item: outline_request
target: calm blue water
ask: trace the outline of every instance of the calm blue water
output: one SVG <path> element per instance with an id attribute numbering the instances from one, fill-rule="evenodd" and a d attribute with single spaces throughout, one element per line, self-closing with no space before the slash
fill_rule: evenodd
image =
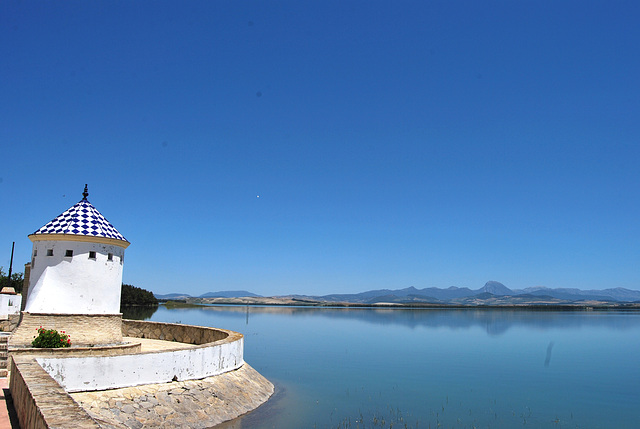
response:
<path id="1" fill-rule="evenodd" d="M 159 309 L 149 320 L 221 327 L 245 334 L 245 360 L 277 386 L 277 396 L 256 412 L 234 423 L 233 428 L 334 428 L 338 427 L 367 428 L 395 427 L 444 428 L 640 428 L 640 312 L 556 312 L 489 310 L 400 310 L 217 306 L 194 309 Z"/>

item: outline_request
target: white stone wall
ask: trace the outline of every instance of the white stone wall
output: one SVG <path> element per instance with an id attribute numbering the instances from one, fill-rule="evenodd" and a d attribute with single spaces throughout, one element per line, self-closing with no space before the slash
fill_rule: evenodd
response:
<path id="1" fill-rule="evenodd" d="M 15 295 L 11 294 L 0 294 L 0 319 L 4 320 L 8 318 L 8 316 L 12 314 L 16 314 L 20 312 L 22 297 L 20 294 Z"/>
<path id="2" fill-rule="evenodd" d="M 50 240 L 34 241 L 27 301 L 25 311 L 32 313 L 73 314 L 119 314 L 124 252 L 124 248 L 116 245 L 78 241 Z M 68 249 L 74 253 L 70 258 L 66 256 Z M 90 252 L 95 252 L 95 258 L 90 258 Z M 112 254 L 112 261 L 108 260 L 108 254 Z M 52 256 L 47 255 L 52 252 Z"/>
<path id="3" fill-rule="evenodd" d="M 182 381 L 200 379 L 220 374 L 240 368 L 244 364 L 243 355 L 243 337 L 238 334 L 235 338 L 182 350 L 146 353 L 119 356 L 52 358 L 36 358 L 37 362 L 68 392 L 103 390 L 149 384 L 164 383 L 174 380 Z"/>

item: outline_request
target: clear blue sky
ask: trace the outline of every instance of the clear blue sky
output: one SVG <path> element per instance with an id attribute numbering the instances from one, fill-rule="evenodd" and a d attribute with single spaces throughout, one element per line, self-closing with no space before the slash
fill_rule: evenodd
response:
<path id="1" fill-rule="evenodd" d="M 512 287 L 640 288 L 640 4 L 635 1 L 188 1 L 83 1 L 0 1 L 0 200 L 0 266 L 8 267 L 12 240 L 16 242 L 16 268 L 30 260 L 30 234 L 82 198 L 84 184 L 89 183 L 90 201 L 132 244 L 127 250 L 123 281 L 161 293 L 244 289 L 264 295 L 346 293 L 378 288 L 480 286 L 493 279 Z"/>

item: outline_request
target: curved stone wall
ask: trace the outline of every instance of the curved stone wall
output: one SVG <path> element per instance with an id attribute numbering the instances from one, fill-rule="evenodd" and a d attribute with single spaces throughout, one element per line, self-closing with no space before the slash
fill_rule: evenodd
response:
<path id="1" fill-rule="evenodd" d="M 122 319 L 122 335 L 128 337 L 132 337 L 154 339 L 169 341 L 175 341 L 184 343 L 201 345 L 225 339 L 230 335 L 242 335 L 235 332 L 221 329 L 182 324 L 174 323 L 167 323 Z"/>
<path id="2" fill-rule="evenodd" d="M 243 365 L 243 335 L 233 331 L 188 325 L 124 320 L 123 325 L 123 335 L 183 342 L 194 344 L 193 348 L 115 356 L 94 356 L 58 358 L 38 357 L 37 362 L 68 392 L 74 392 L 120 388 L 140 385 L 199 379 L 220 374 L 237 369 Z"/>

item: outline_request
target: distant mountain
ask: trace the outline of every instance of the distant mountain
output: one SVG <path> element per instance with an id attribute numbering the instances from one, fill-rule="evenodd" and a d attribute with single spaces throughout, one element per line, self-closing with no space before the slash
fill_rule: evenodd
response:
<path id="1" fill-rule="evenodd" d="M 620 301 L 626 301 L 633 302 L 640 301 L 640 291 L 627 289 L 618 287 L 619 288 L 610 288 L 599 291 L 606 295 L 616 299 Z"/>
<path id="2" fill-rule="evenodd" d="M 494 281 L 489 281 L 484 285 L 485 286 L 478 291 L 484 293 L 489 293 L 496 296 L 507 296 L 514 295 L 514 292 L 501 283 Z"/>
<path id="3" fill-rule="evenodd" d="M 400 296 L 393 294 L 375 297 L 368 301 L 367 304 L 394 303 L 400 303 L 404 304 L 415 303 L 420 303 L 431 304 L 442 303 L 441 301 L 435 298 L 419 295 L 413 294 Z"/>
<path id="4" fill-rule="evenodd" d="M 348 302 L 365 303 L 384 302 L 385 298 L 390 299 L 386 302 L 392 302 L 405 301 L 407 297 L 413 297 L 410 299 L 415 301 L 418 297 L 422 300 L 432 302 L 448 301 L 452 299 L 471 296 L 478 293 L 467 288 L 450 287 L 446 289 L 434 288 L 435 287 L 421 289 L 417 289 L 412 286 L 407 288 L 395 290 L 384 289 L 367 291 L 355 294 L 336 294 L 312 297 L 306 298 L 318 299 L 331 302 Z"/>
<path id="5" fill-rule="evenodd" d="M 162 300 L 177 299 L 182 299 L 191 298 L 191 295 L 182 293 L 159 294 L 155 293 L 154 292 L 154 296 L 158 299 Z"/>
<path id="6" fill-rule="evenodd" d="M 446 289 L 433 288 L 435 287 L 422 289 L 426 294 L 442 300 L 460 298 L 464 297 L 473 296 L 476 292 L 466 287 L 462 288 L 452 286 Z"/>
<path id="7" fill-rule="evenodd" d="M 199 298 L 229 298 L 250 297 L 260 297 L 262 296 L 246 291 L 219 291 L 217 292 L 208 292 L 199 296 Z"/>
<path id="8" fill-rule="evenodd" d="M 260 297 L 262 296 L 246 291 L 219 291 L 217 292 L 208 292 L 199 296 L 198 298 L 212 298 L 216 297 L 225 298 L 250 297 Z M 196 297 L 183 293 L 156 294 L 154 292 L 154 296 L 158 299 L 163 300 L 197 298 Z"/>
<path id="9" fill-rule="evenodd" d="M 353 294 L 333 294 L 321 296 L 297 295 L 288 295 L 287 298 L 303 301 L 334 303 L 380 304 L 381 303 L 398 304 L 420 303 L 429 304 L 482 305 L 572 304 L 593 301 L 629 303 L 640 302 L 640 291 L 621 288 L 612 288 L 601 290 L 583 290 L 572 288 L 561 288 L 533 287 L 517 290 L 512 290 L 500 282 L 494 281 L 489 281 L 481 288 L 476 290 L 452 286 L 444 289 L 433 287 L 418 289 L 413 286 L 401 289 L 385 289 L 371 290 Z M 253 297 L 262 298 L 262 296 L 246 291 L 219 291 L 205 293 L 197 298 L 234 298 Z M 174 293 L 170 294 L 155 294 L 156 298 L 164 300 L 171 299 L 182 299 L 195 298 L 187 294 Z"/>
<path id="10" fill-rule="evenodd" d="M 489 281 L 482 288 L 475 290 L 465 288 L 451 287 L 444 289 L 434 287 L 419 289 L 412 287 L 394 290 L 386 289 L 372 290 L 354 294 L 335 294 L 320 296 L 306 296 L 296 295 L 296 299 L 302 299 L 326 302 L 344 302 L 365 304 L 388 303 L 425 303 L 458 304 L 465 305 L 472 304 L 497 305 L 510 303 L 514 304 L 541 303 L 571 303 L 587 301 L 620 302 L 640 302 L 640 291 L 617 288 L 601 290 L 585 290 L 564 288 L 554 289 L 543 287 L 535 287 L 518 290 L 512 290 L 500 282 L 494 281 Z"/>
<path id="11" fill-rule="evenodd" d="M 521 290 L 515 292 L 519 294 L 524 293 L 538 296 L 543 295 L 549 296 L 560 299 L 573 301 L 584 300 L 597 300 L 625 302 L 635 302 L 640 301 L 640 291 L 626 289 L 624 288 L 613 288 L 601 290 L 583 290 L 575 288 L 560 288 L 552 289 L 544 287 L 534 287 Z"/>

